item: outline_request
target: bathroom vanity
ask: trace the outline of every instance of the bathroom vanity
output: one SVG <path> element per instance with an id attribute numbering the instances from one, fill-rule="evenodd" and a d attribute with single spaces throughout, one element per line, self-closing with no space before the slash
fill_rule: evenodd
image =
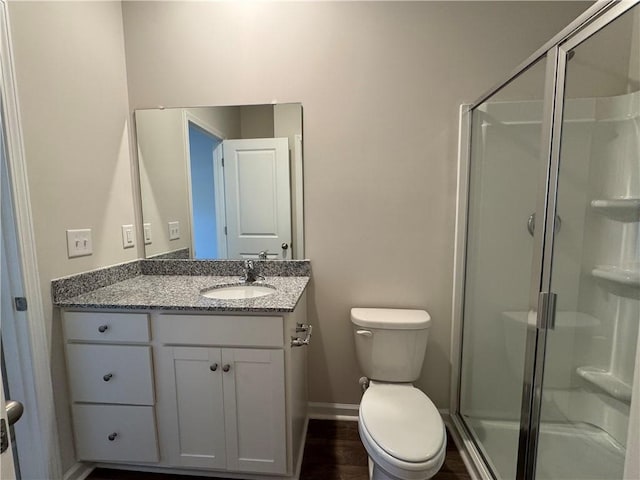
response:
<path id="1" fill-rule="evenodd" d="M 310 337 L 306 321 L 305 288 L 309 277 L 267 277 L 262 283 L 274 287 L 274 293 L 260 298 L 221 300 L 206 298 L 201 294 L 211 288 L 238 282 L 238 276 L 196 275 L 140 275 L 88 292 L 55 302 L 61 308 L 76 454 L 78 461 L 89 461 L 118 468 L 205 472 L 209 475 L 239 478 L 297 478 L 303 453 L 307 414 L 306 357 L 305 341 Z"/>

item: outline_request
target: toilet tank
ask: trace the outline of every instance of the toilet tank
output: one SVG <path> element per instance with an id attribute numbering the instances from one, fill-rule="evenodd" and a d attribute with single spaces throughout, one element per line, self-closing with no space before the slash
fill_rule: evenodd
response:
<path id="1" fill-rule="evenodd" d="M 419 376 L 422 368 L 428 337 L 428 330 L 431 320 L 430 316 L 426 311 L 405 309 L 359 308 L 351 308 L 351 319 L 357 356 L 360 366 L 364 373 L 369 379 L 388 382 L 414 382 Z"/>

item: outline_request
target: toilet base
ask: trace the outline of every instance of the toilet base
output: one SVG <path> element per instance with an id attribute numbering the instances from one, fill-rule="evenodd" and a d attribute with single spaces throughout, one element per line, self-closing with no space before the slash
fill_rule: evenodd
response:
<path id="1" fill-rule="evenodd" d="M 370 480 L 427 480 L 436 475 L 444 463 L 446 455 L 446 438 L 445 436 L 443 447 L 431 461 L 424 465 L 424 468 L 417 469 L 411 468 L 399 468 L 397 465 L 389 464 L 383 459 L 378 464 L 371 456 L 371 440 L 365 428 L 364 430 L 360 421 L 358 423 L 361 440 L 368 454 L 368 476 Z"/>
<path id="2" fill-rule="evenodd" d="M 430 479 L 434 475 L 423 476 L 417 473 L 417 476 L 403 477 L 399 477 L 392 475 L 381 468 L 374 463 L 370 457 L 368 457 L 369 480 L 405 480 L 408 478 L 415 480 L 426 480 Z"/>

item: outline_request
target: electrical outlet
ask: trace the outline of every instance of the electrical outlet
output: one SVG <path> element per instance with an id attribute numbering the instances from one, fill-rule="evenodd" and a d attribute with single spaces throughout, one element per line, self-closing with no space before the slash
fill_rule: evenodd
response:
<path id="1" fill-rule="evenodd" d="M 122 225 L 122 236 L 123 248 L 130 248 L 135 246 L 134 228 L 133 225 Z"/>
<path id="2" fill-rule="evenodd" d="M 70 230 L 66 230 L 67 238 L 68 258 L 83 256 L 92 255 L 93 251 L 92 246 L 92 240 L 91 229 L 74 229 Z"/>
<path id="3" fill-rule="evenodd" d="M 143 224 L 144 238 L 144 245 L 148 245 L 152 243 L 152 238 L 151 223 L 145 223 Z"/>
<path id="4" fill-rule="evenodd" d="M 173 222 L 169 222 L 168 224 L 169 230 L 169 240 L 175 240 L 180 238 L 180 229 L 178 220 Z"/>

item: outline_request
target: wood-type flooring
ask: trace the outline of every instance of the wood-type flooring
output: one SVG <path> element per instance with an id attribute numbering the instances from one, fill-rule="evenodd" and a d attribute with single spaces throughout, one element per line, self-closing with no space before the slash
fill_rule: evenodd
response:
<path id="1" fill-rule="evenodd" d="M 310 420 L 307 435 L 300 480 L 368 480 L 367 454 L 359 438 L 357 423 L 352 421 Z M 205 480 L 213 477 L 150 473 L 98 468 L 89 476 L 87 480 Z M 453 441 L 449 436 L 445 463 L 433 480 L 472 480 Z"/>

